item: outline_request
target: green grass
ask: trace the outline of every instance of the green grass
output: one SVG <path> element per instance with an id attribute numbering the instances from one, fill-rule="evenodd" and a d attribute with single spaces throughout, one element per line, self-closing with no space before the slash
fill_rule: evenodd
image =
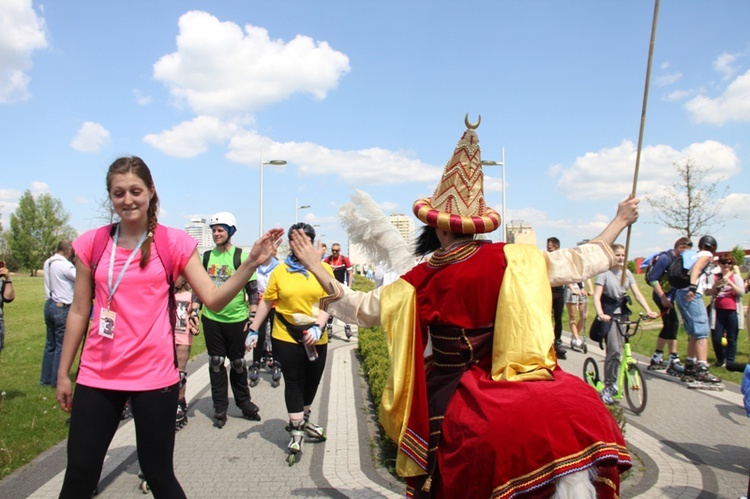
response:
<path id="1" fill-rule="evenodd" d="M 33 277 L 14 275 L 13 279 L 16 295 L 14 302 L 4 305 L 6 333 L 5 349 L 0 355 L 0 479 L 5 477 L 66 437 L 68 415 L 59 409 L 53 389 L 39 386 L 41 363 L 46 334 L 46 328 L 43 316 L 44 290 L 42 277 Z M 205 343 L 202 333 L 193 340 L 192 356 L 205 351 Z"/>
<path id="2" fill-rule="evenodd" d="M 662 319 L 658 318 L 652 321 L 644 322 L 640 333 L 631 340 L 633 351 L 639 354 L 650 357 L 653 353 L 658 335 L 662 326 Z M 747 324 L 744 329 L 740 331 L 738 335 L 736 362 L 747 361 L 750 350 L 750 343 L 747 332 Z M 645 281 L 643 274 L 635 274 L 636 283 L 644 297 L 653 311 L 658 312 L 657 308 L 651 299 L 652 289 Z M 731 372 L 725 369 L 711 366 L 710 371 L 724 380 L 740 384 L 743 373 Z M 678 350 L 683 363 L 687 353 L 687 334 L 682 326 L 682 321 L 680 316 L 680 328 L 678 334 Z M 596 315 L 592 297 L 590 297 L 588 306 L 586 328 L 587 333 Z M 716 360 L 711 341 L 709 337 L 708 344 L 708 359 L 710 365 Z M 634 299 L 631 308 L 635 319 L 640 312 L 646 312 Z M 563 328 L 569 331 L 567 306 L 563 315 Z M 747 297 L 743 301 L 747 310 L 748 299 Z M 704 297 L 705 304 L 709 303 L 708 298 Z"/>

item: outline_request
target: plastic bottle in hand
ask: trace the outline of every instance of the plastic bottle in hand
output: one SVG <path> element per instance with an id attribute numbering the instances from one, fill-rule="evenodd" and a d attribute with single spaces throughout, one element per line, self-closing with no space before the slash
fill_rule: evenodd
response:
<path id="1" fill-rule="evenodd" d="M 305 349 L 306 354 L 309 360 L 313 362 L 318 360 L 318 354 L 316 348 L 314 344 L 310 345 L 305 343 L 305 339 L 309 333 L 306 329 L 303 333 L 303 345 Z"/>

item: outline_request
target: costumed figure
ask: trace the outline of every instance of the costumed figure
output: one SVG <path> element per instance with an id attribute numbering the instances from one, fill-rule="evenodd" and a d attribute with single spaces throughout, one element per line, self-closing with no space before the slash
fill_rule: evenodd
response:
<path id="1" fill-rule="evenodd" d="M 637 219 L 637 200 L 630 197 L 619 204 L 616 216 L 600 236 L 574 249 L 544 253 L 534 246 L 498 243 L 474 239 L 474 235 L 494 231 L 500 224 L 500 214 L 485 205 L 479 143 L 475 130 L 479 124 L 469 124 L 464 132 L 433 196 L 414 202 L 414 213 L 426 225 L 415 248 L 418 255 L 433 255 L 390 284 L 365 294 L 343 287 L 320 266 L 318 252 L 301 233 L 294 233 L 290 246 L 330 294 L 320 305 L 339 319 L 366 327 L 383 325 L 389 346 L 391 369 L 380 407 L 380 420 L 389 436 L 398 444 L 397 472 L 407 479 L 407 497 L 548 497 L 567 488 L 567 497 L 618 497 L 620 473 L 632 465 L 619 427 L 592 387 L 557 366 L 550 314 L 552 285 L 580 282 L 614 266 L 611 245 L 622 230 Z"/>

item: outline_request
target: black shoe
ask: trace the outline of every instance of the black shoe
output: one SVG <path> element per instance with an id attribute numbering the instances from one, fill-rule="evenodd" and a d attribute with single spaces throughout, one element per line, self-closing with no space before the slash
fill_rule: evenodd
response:
<path id="1" fill-rule="evenodd" d="M 226 408 L 221 410 L 215 410 L 215 411 L 214 417 L 216 421 L 216 426 L 219 428 L 223 428 L 227 421 L 227 412 Z"/>
<path id="2" fill-rule="evenodd" d="M 261 417 L 259 413 L 259 407 L 250 401 L 248 401 L 246 405 L 242 408 L 242 412 L 243 416 L 251 420 L 261 421 Z"/>
<path id="3" fill-rule="evenodd" d="M 565 360 L 566 360 L 566 351 L 562 348 L 560 348 L 556 347 L 555 350 L 556 355 L 558 359 Z"/>

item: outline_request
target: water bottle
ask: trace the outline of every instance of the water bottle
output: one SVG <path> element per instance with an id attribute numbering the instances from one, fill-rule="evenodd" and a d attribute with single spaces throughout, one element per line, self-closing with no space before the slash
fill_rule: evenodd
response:
<path id="1" fill-rule="evenodd" d="M 313 362 L 318 360 L 318 354 L 316 348 L 314 344 L 310 345 L 306 344 L 304 340 L 309 333 L 306 329 L 303 333 L 303 344 L 307 356 L 310 361 Z"/>

